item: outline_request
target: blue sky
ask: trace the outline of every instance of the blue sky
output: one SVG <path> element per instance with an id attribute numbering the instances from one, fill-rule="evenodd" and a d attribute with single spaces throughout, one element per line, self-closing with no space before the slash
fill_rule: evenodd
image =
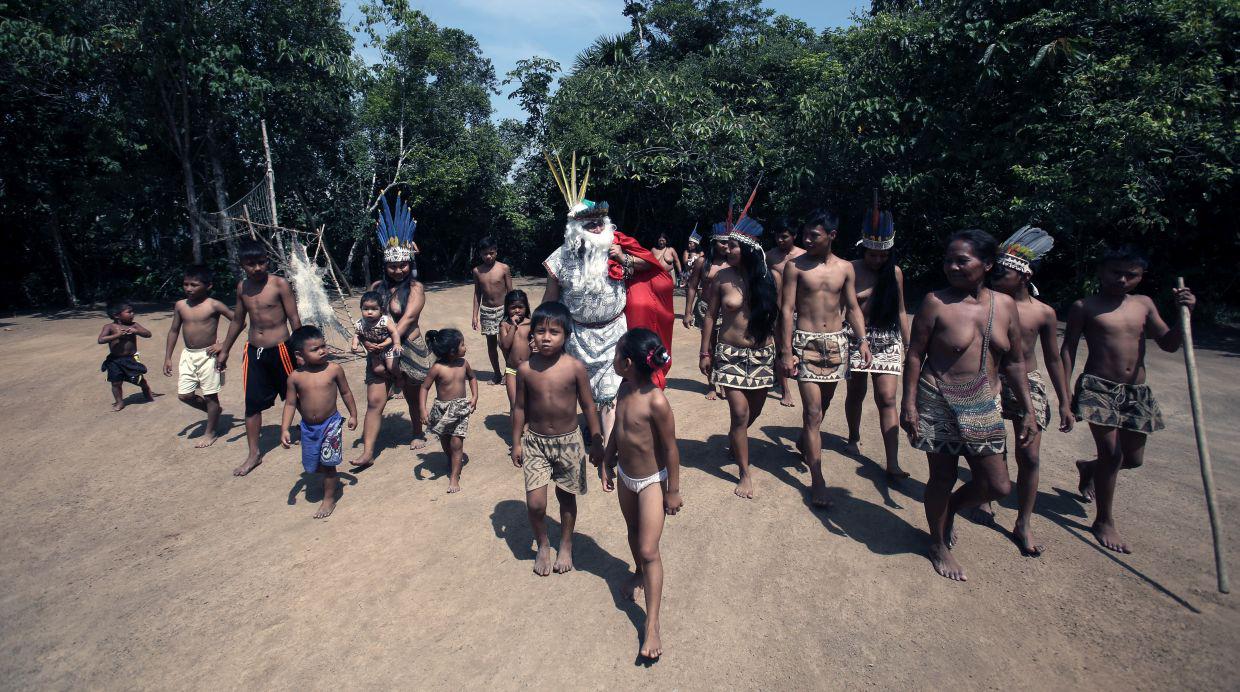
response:
<path id="1" fill-rule="evenodd" d="M 624 0 L 410 0 L 411 6 L 420 10 L 441 26 L 457 27 L 473 35 L 479 42 L 484 53 L 493 63 L 497 76 L 501 81 L 517 60 L 535 55 L 553 58 L 567 69 L 575 56 L 599 35 L 620 33 L 629 27 L 628 19 L 622 15 Z M 851 24 L 851 14 L 867 11 L 869 0 L 765 0 L 764 5 L 781 13 L 801 19 L 818 30 Z M 523 117 L 519 106 L 506 97 L 510 87 L 501 87 L 505 92 L 492 98 L 496 118 Z M 360 19 L 359 0 L 343 0 L 342 18 L 351 29 Z M 373 59 L 375 51 L 363 48 L 359 37 L 355 45 L 364 58 Z"/>

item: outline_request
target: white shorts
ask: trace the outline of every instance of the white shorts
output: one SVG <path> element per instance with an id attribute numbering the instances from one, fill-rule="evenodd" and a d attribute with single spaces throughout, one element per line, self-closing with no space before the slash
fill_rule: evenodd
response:
<path id="1" fill-rule="evenodd" d="M 201 388 L 201 394 L 217 394 L 222 388 L 224 379 L 223 374 L 216 369 L 216 358 L 208 354 L 206 349 L 186 349 L 182 351 L 179 363 L 178 394 L 190 394 Z"/>

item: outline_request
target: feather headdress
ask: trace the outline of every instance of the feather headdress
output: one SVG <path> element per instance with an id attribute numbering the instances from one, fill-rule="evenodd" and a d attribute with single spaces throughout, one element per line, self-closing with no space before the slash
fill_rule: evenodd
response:
<path id="1" fill-rule="evenodd" d="M 691 242 L 696 243 L 700 245 L 701 241 L 701 237 L 697 230 L 698 226 L 695 222 L 694 228 L 691 233 L 688 239 L 690 243 Z"/>
<path id="2" fill-rule="evenodd" d="M 753 247 L 760 252 L 764 252 L 759 239 L 763 231 L 762 225 L 748 214 L 758 191 L 758 185 L 756 184 L 738 218 L 733 222 L 734 209 L 731 198 L 729 201 L 726 220 L 714 224 L 712 234 L 713 238 L 726 238 Z"/>
<path id="3" fill-rule="evenodd" d="M 386 196 L 380 198 L 380 215 L 377 221 L 376 231 L 383 251 L 385 263 L 400 262 L 409 262 L 417 251 L 414 239 L 417 223 L 413 218 L 408 205 L 404 204 L 398 191 L 395 214 L 389 206 Z"/>
<path id="4" fill-rule="evenodd" d="M 554 162 L 548 153 L 544 152 L 544 157 L 547 162 L 557 186 L 567 205 L 569 218 L 575 220 L 606 217 L 610 211 L 607 202 L 593 202 L 585 198 L 590 174 L 590 164 L 587 164 L 582 180 L 578 186 L 576 154 L 574 150 L 571 157 L 571 170 L 566 172 L 557 152 Z"/>
<path id="5" fill-rule="evenodd" d="M 1026 225 L 1021 228 L 1003 242 L 999 249 L 998 264 L 1025 274 L 1032 275 L 1032 263 L 1042 258 L 1053 248 L 1054 239 L 1042 229 Z"/>
<path id="6" fill-rule="evenodd" d="M 856 243 L 868 249 L 879 250 L 890 250 L 894 245 L 895 230 L 892 213 L 886 210 L 880 210 L 877 189 L 875 189 L 872 208 L 865 212 L 861 239 Z"/>

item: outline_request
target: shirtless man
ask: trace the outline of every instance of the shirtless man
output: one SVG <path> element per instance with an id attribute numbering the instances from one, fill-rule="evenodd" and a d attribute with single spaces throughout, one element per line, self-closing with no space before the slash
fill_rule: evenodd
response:
<path id="1" fill-rule="evenodd" d="M 675 249 L 669 245 L 668 236 L 664 233 L 660 233 L 656 241 L 656 246 L 652 251 L 655 257 L 663 268 L 676 279 L 682 275 L 682 267 L 680 259 Z"/>
<path id="2" fill-rule="evenodd" d="M 697 262 L 686 283 L 686 299 L 683 323 L 686 328 L 702 328 L 707 310 L 706 295 L 721 270 L 727 267 L 728 236 L 725 235 L 713 235 L 707 256 Z M 705 396 L 706 400 L 715 400 L 721 397 L 712 385 Z"/>
<path id="3" fill-rule="evenodd" d="M 216 441 L 221 410 L 218 394 L 223 384 L 223 378 L 215 366 L 215 358 L 221 348 L 217 338 L 220 316 L 233 320 L 233 311 L 220 301 L 210 297 L 213 279 L 211 270 L 204 265 L 194 265 L 186 269 L 182 285 L 187 297 L 174 305 L 173 319 L 166 341 L 166 355 L 163 370 L 165 376 L 172 376 L 172 357 L 178 337 L 183 334 L 184 344 L 179 364 L 178 397 L 180 401 L 207 414 L 203 435 L 196 448 L 210 447 Z"/>
<path id="4" fill-rule="evenodd" d="M 481 330 L 487 341 L 488 355 L 495 375 L 491 384 L 498 385 L 504 382 L 504 371 L 499 368 L 498 341 L 500 323 L 504 321 L 504 298 L 513 287 L 510 266 L 497 261 L 497 244 L 489 237 L 484 237 L 478 242 L 482 262 L 473 268 L 472 273 L 475 285 L 473 305 L 472 328 L 476 331 Z"/>
<path id="5" fill-rule="evenodd" d="M 794 244 L 794 230 L 788 227 L 784 227 L 779 229 L 775 235 L 776 247 L 766 253 L 767 264 L 775 284 L 778 298 L 778 293 L 782 287 L 782 277 L 784 267 L 788 261 L 804 255 L 806 251 Z M 781 393 L 780 406 L 791 407 L 795 406 L 787 380 L 787 376 L 782 367 L 776 367 L 776 381 Z M 778 359 L 783 354 L 776 354 Z"/>
<path id="6" fill-rule="evenodd" d="M 1021 342 L 1036 427 L 1027 444 L 1016 448 L 1018 514 L 1013 532 L 1018 547 L 1024 556 L 1039 557 L 1045 548 L 1034 540 L 1030 530 L 1030 522 L 1036 500 L 1039 478 L 1041 433 L 1049 428 L 1051 416 L 1045 385 L 1038 371 L 1037 346 L 1040 340 L 1047 371 L 1059 405 L 1059 431 L 1068 433 L 1073 426 L 1067 383 L 1057 342 L 1057 317 L 1053 308 L 1033 297 L 1029 290 L 1031 275 L 1009 264 L 1002 253 L 990 277 L 991 288 L 1013 298 L 1018 316 Z M 1019 424 L 1023 417 L 1015 390 L 1000 371 L 1003 417 Z M 994 513 L 988 504 L 982 514 L 993 518 Z"/>
<path id="7" fill-rule="evenodd" d="M 821 467 L 821 447 L 820 426 L 838 383 L 846 379 L 849 366 L 848 338 L 843 330 L 843 313 L 860 340 L 861 362 L 868 366 L 871 357 L 865 335 L 864 318 L 856 297 L 854 272 L 851 263 L 834 255 L 831 247 L 838 230 L 838 217 L 828 212 L 818 212 L 807 221 L 803 228 L 804 254 L 786 262 L 782 274 L 779 334 L 780 366 L 788 377 L 796 377 L 803 409 L 803 427 L 798 446 L 811 473 L 811 502 L 816 507 L 830 507 Z"/>
<path id="8" fill-rule="evenodd" d="M 1150 297 L 1131 294 L 1143 279 L 1148 262 L 1137 249 L 1125 246 L 1102 255 L 1099 268 L 1099 292 L 1074 303 L 1069 312 L 1061 353 L 1066 379 L 1073 371 L 1080 338 L 1085 336 L 1089 357 L 1075 386 L 1071 409 L 1077 421 L 1087 421 L 1099 455 L 1095 462 L 1077 462 L 1081 476 L 1080 489 L 1087 502 L 1095 495 L 1098 507 L 1092 530 L 1098 542 L 1108 549 L 1125 554 L 1133 551 L 1117 530 L 1112 510 L 1119 468 L 1135 468 L 1142 465 L 1147 434 L 1163 428 L 1162 414 L 1145 380 L 1145 339 L 1148 335 L 1165 352 L 1176 352 L 1184 339 L 1179 328 L 1166 325 Z M 1177 304 L 1193 309 L 1196 299 L 1188 288 L 1172 290 Z"/>
<path id="9" fill-rule="evenodd" d="M 285 398 L 287 390 L 287 380 L 294 368 L 293 354 L 286 343 L 292 331 L 302 326 L 290 285 L 284 278 L 269 274 L 269 259 L 264 248 L 257 240 L 243 242 L 239 256 L 246 278 L 238 282 L 235 315 L 216 359 L 216 368 L 222 372 L 226 370 L 230 351 L 249 319 L 249 328 L 242 369 L 245 394 L 245 419 L 248 453 L 246 460 L 232 472 L 236 476 L 245 476 L 263 461 L 259 443 L 263 411 L 274 406 L 276 397 Z"/>

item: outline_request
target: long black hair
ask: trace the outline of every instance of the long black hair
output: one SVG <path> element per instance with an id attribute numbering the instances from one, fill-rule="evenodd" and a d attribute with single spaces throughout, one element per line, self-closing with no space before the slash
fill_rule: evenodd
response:
<path id="1" fill-rule="evenodd" d="M 401 307 L 402 316 L 408 305 L 409 295 L 416 276 L 416 272 L 412 260 L 409 260 L 410 270 L 403 281 L 394 285 L 388 277 L 386 262 L 384 265 L 383 276 L 379 283 L 378 290 L 382 298 L 382 309 L 387 313 L 390 308 L 391 297 L 395 294 Z"/>
<path id="2" fill-rule="evenodd" d="M 740 248 L 741 260 L 738 270 L 745 279 L 749 289 L 749 300 L 750 312 L 747 333 L 757 344 L 763 344 L 772 336 L 778 315 L 778 306 L 774 282 L 767 267 L 764 254 L 761 250 L 745 242 L 735 241 Z"/>
<path id="3" fill-rule="evenodd" d="M 867 327 L 871 326 L 883 328 L 898 326 L 900 317 L 899 310 L 900 305 L 899 288 L 895 272 L 897 264 L 895 250 L 891 249 L 887 260 L 876 273 L 876 280 L 867 303 L 869 314 L 867 318 Z"/>

